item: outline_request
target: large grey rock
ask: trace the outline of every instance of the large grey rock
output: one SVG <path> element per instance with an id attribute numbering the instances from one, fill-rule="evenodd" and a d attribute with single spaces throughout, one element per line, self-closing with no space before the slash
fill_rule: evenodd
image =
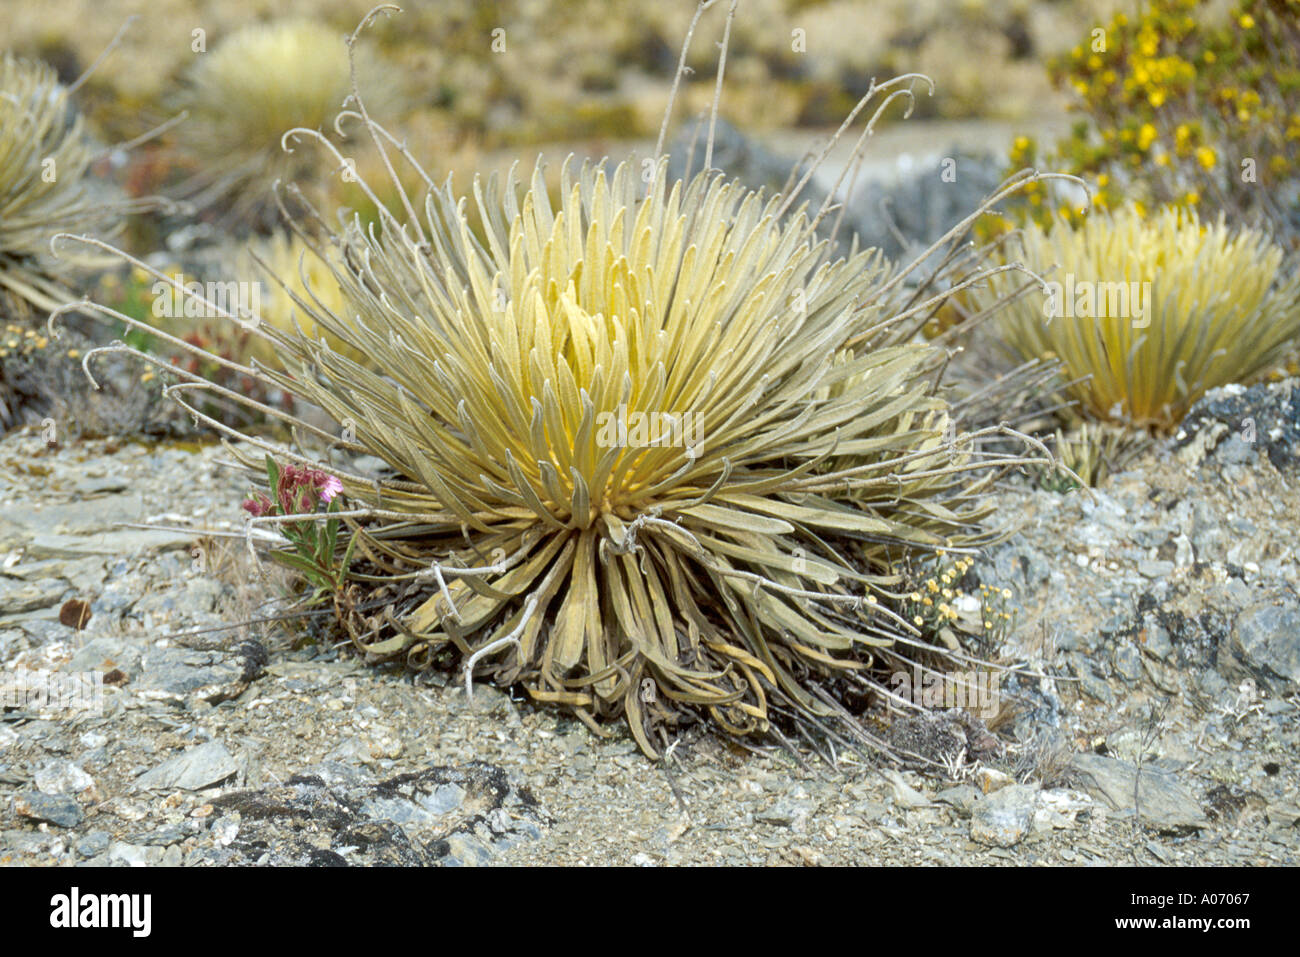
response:
<path id="1" fill-rule="evenodd" d="M 79 558 L 89 556 L 119 557 L 146 552 L 160 552 L 189 548 L 195 537 L 191 534 L 162 530 L 123 529 L 115 531 L 87 535 L 73 534 L 37 534 L 26 543 L 27 555 L 36 558 Z"/>
<path id="2" fill-rule="evenodd" d="M 74 654 L 71 660 L 64 665 L 62 671 L 69 672 L 103 671 L 120 670 L 130 678 L 138 674 L 141 650 L 129 642 L 122 639 L 104 636 L 92 639 Z"/>
<path id="3" fill-rule="evenodd" d="M 1136 811 L 1144 821 L 1160 829 L 1179 831 L 1204 827 L 1209 822 L 1193 795 L 1171 772 L 1147 765 L 1140 770 L 1133 764 L 1093 753 L 1083 753 L 1075 756 L 1073 763 L 1085 791 L 1102 800 L 1117 811 Z"/>
<path id="4" fill-rule="evenodd" d="M 233 776 L 239 769 L 234 758 L 221 742 L 214 740 L 185 751 L 166 761 L 137 778 L 134 790 L 171 789 L 199 790 L 219 783 Z"/>
<path id="5" fill-rule="evenodd" d="M 0 508 L 0 523 L 34 532 L 49 532 L 79 535 L 111 531 L 117 524 L 139 522 L 144 513 L 143 497 L 137 493 L 92 500 L 80 500 L 61 504 L 47 505 L 37 508 L 22 504 Z M 27 560 L 37 557 L 28 552 Z"/>

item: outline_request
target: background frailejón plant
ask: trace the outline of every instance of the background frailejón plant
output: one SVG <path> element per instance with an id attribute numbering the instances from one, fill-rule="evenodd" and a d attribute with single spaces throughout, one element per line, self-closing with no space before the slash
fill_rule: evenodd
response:
<path id="1" fill-rule="evenodd" d="M 100 151 L 86 134 L 81 118 L 70 102 L 68 89 L 59 83 L 54 70 L 46 64 L 0 55 L 0 313 L 13 317 L 53 309 L 70 298 L 65 276 L 77 264 L 65 256 L 56 259 L 51 250 L 51 237 L 61 232 L 110 234 L 119 223 L 126 205 L 110 194 L 107 185 L 93 182 L 88 172 Z"/>
<path id="2" fill-rule="evenodd" d="M 188 114 L 180 129 L 181 145 L 198 169 L 187 191 L 199 207 L 213 207 L 230 223 L 272 228 L 279 217 L 271 185 L 277 180 L 307 185 L 319 154 L 282 141 L 289 129 L 304 128 L 337 135 L 334 124 L 353 88 L 348 54 L 338 31 L 324 24 L 306 20 L 288 20 L 246 27 L 218 42 L 211 51 L 200 53 L 186 74 L 184 88 L 176 103 Z M 374 93 L 372 106 L 397 100 L 393 78 L 380 76 L 378 60 L 359 49 L 356 64 L 361 85 Z"/>
<path id="3" fill-rule="evenodd" d="M 1093 213 L 1080 227 L 1057 221 L 1049 231 L 1032 222 L 1011 241 L 1007 256 L 1023 257 L 1026 265 L 1057 285 L 1051 295 L 1037 289 L 1017 299 L 995 321 L 1006 346 L 1021 358 L 1057 357 L 1072 382 L 1067 391 L 1089 418 L 1156 431 L 1172 430 L 1204 391 L 1227 383 L 1248 382 L 1276 368 L 1295 350 L 1300 332 L 1300 275 L 1284 271 L 1282 250 L 1261 233 L 1250 229 L 1231 230 L 1223 220 L 1203 224 L 1195 213 L 1168 207 L 1150 218 L 1128 206 L 1113 214 Z M 1005 275 L 998 275 L 972 297 L 985 305 L 1013 291 Z"/>

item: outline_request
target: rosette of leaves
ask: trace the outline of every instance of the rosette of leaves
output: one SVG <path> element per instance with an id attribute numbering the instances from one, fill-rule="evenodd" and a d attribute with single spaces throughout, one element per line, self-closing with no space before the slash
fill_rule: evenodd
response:
<path id="1" fill-rule="evenodd" d="M 1071 382 L 1066 390 L 1089 419 L 1160 432 L 1171 431 L 1206 390 L 1230 383 L 1247 383 L 1277 368 L 1296 349 L 1300 326 L 1300 273 L 1284 268 L 1283 250 L 1258 230 L 1230 230 L 1223 219 L 1203 224 L 1194 212 L 1167 207 L 1150 218 L 1129 206 L 1113 214 L 1093 213 L 1080 227 L 1059 221 L 1049 230 L 1031 222 L 1017 237 L 1020 249 L 1010 248 L 1008 255 L 1022 255 L 1027 267 L 1057 283 L 1057 288 L 1021 296 L 994 320 L 1005 345 L 1021 359 L 1058 358 Z M 1013 292 L 1004 273 L 991 277 L 988 288 L 971 294 L 985 305 Z"/>
<path id="2" fill-rule="evenodd" d="M 89 170 L 100 151 L 86 133 L 81 117 L 70 102 L 68 89 L 59 83 L 54 69 L 43 63 L 21 59 L 6 53 L 0 59 L 0 308 L 15 318 L 36 309 L 47 312 L 71 298 L 65 279 L 77 263 L 66 258 L 55 259 L 50 248 L 51 238 L 61 232 L 110 234 L 119 223 L 125 206 L 107 194 L 107 187 L 92 181 Z"/>
<path id="3" fill-rule="evenodd" d="M 894 609 L 902 602 L 900 566 L 943 550 L 970 548 L 986 539 L 978 526 L 994 476 L 1037 459 L 984 452 L 977 434 L 961 434 L 939 386 L 947 353 L 913 337 L 944 296 L 907 281 L 918 265 L 895 270 L 873 250 L 837 256 L 816 231 L 821 218 L 793 205 L 796 192 L 768 197 L 711 171 L 670 179 L 666 160 L 563 168 L 554 203 L 539 163 L 528 180 L 475 181 L 469 197 L 436 182 L 357 105 L 377 148 L 412 164 L 425 186 L 417 196 L 401 191 L 391 209 L 362 181 L 381 221 L 367 228 L 356 218 L 330 241 L 339 254 L 327 258 L 343 299 L 337 312 L 318 297 L 296 297 L 314 332 L 227 315 L 269 343 L 276 361 L 266 366 L 215 360 L 319 410 L 334 426 L 261 407 L 295 427 L 293 448 L 244 433 L 197 411 L 196 394 L 254 403 L 193 375 L 168 392 L 199 418 L 240 442 L 231 449 L 255 473 L 266 455 L 338 477 L 346 502 L 329 517 L 346 523 L 335 544 L 350 560 L 335 598 L 341 625 L 370 660 L 398 659 L 419 670 L 450 657 L 504 685 L 520 684 L 536 701 L 565 706 L 593 727 L 623 716 L 646 754 L 658 755 L 673 728 L 703 715 L 736 735 L 768 730 L 775 712 L 822 717 L 846 713 L 816 692 L 817 678 L 862 673 L 918 644 L 920 632 Z M 383 471 L 362 473 L 310 452 L 312 439 L 385 464 Z M 955 245 L 976 213 L 944 237 Z M 343 155 L 323 134 L 316 140 L 339 161 Z M 284 516 L 262 515 L 250 523 L 279 523 Z M 332 341 L 366 357 L 358 362 Z"/>
<path id="4" fill-rule="evenodd" d="M 284 133 L 295 128 L 331 131 L 353 88 L 348 52 L 339 33 L 325 24 L 307 20 L 287 20 L 249 26 L 221 40 L 211 51 L 197 54 L 177 103 L 188 114 L 180 129 L 181 146 L 199 169 L 186 189 L 190 199 L 202 208 L 216 207 L 227 222 L 272 228 L 278 216 L 272 188 L 276 180 L 306 185 L 317 170 L 315 154 L 284 142 Z M 378 98 L 394 103 L 392 78 L 382 76 L 378 60 L 361 49 L 356 58 L 360 82 Z"/>

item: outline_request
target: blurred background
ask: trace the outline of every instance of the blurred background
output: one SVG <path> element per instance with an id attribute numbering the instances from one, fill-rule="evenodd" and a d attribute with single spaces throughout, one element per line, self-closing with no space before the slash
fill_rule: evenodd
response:
<path id="1" fill-rule="evenodd" d="M 546 146 L 598 153 L 655 139 L 683 40 L 697 4 L 690 0 L 645 3 L 632 0 L 405 0 L 402 14 L 381 20 L 365 35 L 378 63 L 365 94 L 386 94 L 387 106 L 378 117 L 439 158 L 428 165 L 438 171 L 528 161 L 528 148 Z M 1104 0 L 745 0 L 732 27 L 722 114 L 730 123 L 797 157 L 819 131 L 837 126 L 875 77 L 881 80 L 902 72 L 924 72 L 937 83 L 933 97 L 919 96 L 910 124 L 882 123 L 880 156 L 944 149 L 952 143 L 1003 149 L 1018 130 L 1059 132 L 1064 126 L 1064 97 L 1050 84 L 1043 61 L 1076 43 L 1112 4 Z M 70 83 L 100 55 L 128 18 L 138 14 L 116 50 L 99 66 L 80 92 L 78 103 L 105 142 L 126 140 L 174 114 L 176 93 L 199 58 L 253 23 L 310 19 L 341 35 L 353 30 L 372 0 L 46 0 L 37 4 L 6 1 L 3 11 L 5 46 L 18 55 L 45 59 Z M 678 120 L 697 115 L 710 104 L 727 0 L 720 0 L 699 23 L 687 62 L 694 71 L 679 103 Z M 139 188 L 151 187 L 167 172 L 154 166 L 135 170 Z M 204 52 L 194 51 L 194 31 L 203 30 Z"/>

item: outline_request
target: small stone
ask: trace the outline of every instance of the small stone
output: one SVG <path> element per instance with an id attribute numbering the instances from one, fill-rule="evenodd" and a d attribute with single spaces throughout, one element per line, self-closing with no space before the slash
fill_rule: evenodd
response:
<path id="1" fill-rule="evenodd" d="M 232 755 L 221 742 L 214 740 L 190 749 L 171 758 L 136 779 L 135 790 L 157 789 L 164 790 L 176 788 L 187 790 L 200 790 L 221 782 L 237 773 L 238 767 Z"/>
<path id="2" fill-rule="evenodd" d="M 417 800 L 426 810 L 435 815 L 444 815 L 460 807 L 465 797 L 465 790 L 455 783 L 449 783 L 437 786 L 431 795 L 417 795 Z"/>
<path id="3" fill-rule="evenodd" d="M 166 827 L 153 831 L 132 835 L 127 839 L 130 843 L 143 845 L 164 847 L 179 843 L 185 840 L 188 834 L 179 827 Z"/>
<path id="4" fill-rule="evenodd" d="M 1116 647 L 1114 654 L 1114 663 L 1116 671 L 1123 680 L 1130 684 L 1136 684 L 1142 679 L 1144 672 L 1140 652 L 1133 645 L 1125 643 Z"/>
<path id="5" fill-rule="evenodd" d="M 936 796 L 936 801 L 948 804 L 963 818 L 969 818 L 975 805 L 980 801 L 982 796 L 979 790 L 968 784 L 962 784 L 940 791 Z"/>
<path id="6" fill-rule="evenodd" d="M 84 496 L 91 496 L 125 491 L 128 487 L 127 481 L 119 476 L 103 476 L 105 477 L 83 478 L 73 484 L 73 490 Z"/>
<path id="7" fill-rule="evenodd" d="M 84 815 L 80 807 L 74 799 L 66 795 L 48 795 L 35 791 L 25 791 L 14 796 L 14 810 L 18 815 L 39 821 L 43 821 L 67 828 L 75 827 L 83 821 Z"/>
<path id="8" fill-rule="evenodd" d="M 110 846 L 108 853 L 109 862 L 120 862 L 132 867 L 143 867 L 158 863 L 162 857 L 162 848 L 129 844 L 122 842 L 113 842 Z"/>
<path id="9" fill-rule="evenodd" d="M 928 797 L 910 786 L 898 770 L 886 769 L 881 771 L 882 776 L 889 782 L 892 788 L 895 803 L 903 807 L 916 808 L 928 806 L 931 802 Z"/>
<path id="10" fill-rule="evenodd" d="M 0 616 L 0 620 L 7 620 L 22 614 L 52 607 L 57 604 L 62 596 L 68 590 L 66 583 L 57 579 L 45 579 L 28 582 L 0 578 L 0 609 L 4 609 Z"/>
<path id="11" fill-rule="evenodd" d="M 1079 679 L 1079 687 L 1085 694 L 1105 704 L 1113 704 L 1114 696 L 1108 683 L 1102 678 L 1097 675 L 1085 664 L 1076 664 L 1075 668 L 1076 674 Z"/>
<path id="12" fill-rule="evenodd" d="M 454 866 L 458 864 L 463 865 L 475 866 L 488 863 L 491 857 L 491 851 L 489 847 L 472 835 L 461 833 L 453 833 L 447 840 L 449 860 L 444 863 Z"/>
<path id="13" fill-rule="evenodd" d="M 74 794 L 94 788 L 94 781 L 87 773 L 71 761 L 59 759 L 46 762 L 35 773 L 34 782 L 38 790 L 47 795 Z"/>
<path id="14" fill-rule="evenodd" d="M 1004 787 L 986 797 L 975 805 L 971 814 L 970 829 L 971 839 L 979 843 L 996 847 L 1007 848 L 1019 843 L 1028 833 L 1032 823 L 1037 799 L 1037 788 L 1027 785 L 1013 785 Z"/>
<path id="15" fill-rule="evenodd" d="M 1173 648 L 1168 631 L 1152 616 L 1146 616 L 1143 620 L 1141 629 L 1137 638 L 1143 651 L 1154 658 L 1166 661 L 1173 652 Z"/>
<path id="16" fill-rule="evenodd" d="M 764 823 L 779 827 L 788 827 L 795 831 L 800 831 L 806 828 L 806 823 L 812 811 L 812 806 L 806 802 L 794 801 L 787 799 L 781 799 L 766 810 L 755 812 L 754 820 L 759 823 Z"/>
<path id="17" fill-rule="evenodd" d="M 239 833 L 240 817 L 238 813 L 224 815 L 213 821 L 211 827 L 211 833 L 214 843 L 222 847 L 229 846 L 235 839 Z"/>
<path id="18" fill-rule="evenodd" d="M 1138 572 L 1145 577 L 1153 579 L 1163 579 L 1169 577 L 1175 570 L 1175 565 L 1172 561 L 1154 560 L 1143 560 L 1138 563 Z"/>
<path id="19" fill-rule="evenodd" d="M 1007 786 L 1015 783 L 1011 775 L 993 768 L 980 768 L 974 776 L 975 782 L 980 791 L 985 794 L 990 794 Z"/>
<path id="20" fill-rule="evenodd" d="M 110 844 L 111 838 L 108 832 L 100 830 L 96 830 L 88 833 L 78 840 L 74 846 L 77 854 L 83 857 L 93 857 L 106 851 Z"/>
<path id="21" fill-rule="evenodd" d="M 1292 690 L 1300 683 L 1300 605 L 1290 599 L 1282 599 L 1280 604 L 1271 602 L 1255 604 L 1239 614 L 1232 628 L 1231 647 L 1235 655 L 1253 675 L 1281 692 Z"/>

